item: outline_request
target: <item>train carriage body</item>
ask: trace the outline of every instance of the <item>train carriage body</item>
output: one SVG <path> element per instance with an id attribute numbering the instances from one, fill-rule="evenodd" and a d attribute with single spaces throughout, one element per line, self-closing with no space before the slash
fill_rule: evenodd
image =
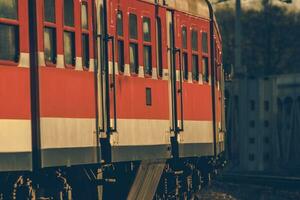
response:
<path id="1" fill-rule="evenodd" d="M 221 54 L 222 44 L 220 34 L 211 9 L 205 0 L 132 0 L 128 1 L 112 0 L 36 0 L 36 18 L 29 18 L 28 0 L 7 0 L 0 3 L 0 171 L 31 170 L 35 164 L 41 168 L 133 161 L 210 156 L 216 156 L 224 150 L 223 77 Z M 31 20 L 35 22 L 37 26 L 30 26 Z M 32 51 L 31 44 L 37 48 Z"/>

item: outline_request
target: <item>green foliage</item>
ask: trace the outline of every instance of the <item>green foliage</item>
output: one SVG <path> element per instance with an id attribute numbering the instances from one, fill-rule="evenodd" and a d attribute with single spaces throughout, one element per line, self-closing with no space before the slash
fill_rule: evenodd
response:
<path id="1" fill-rule="evenodd" d="M 287 12 L 284 8 L 280 8 L 275 6 L 271 6 L 266 3 L 261 11 L 251 10 L 243 11 L 241 20 L 242 28 L 242 64 L 247 67 L 248 73 L 253 76 L 286 73 L 300 72 L 300 41 L 298 38 L 300 35 L 300 14 L 298 13 Z M 234 37 L 234 25 L 235 15 L 234 10 L 228 8 L 219 10 L 216 13 L 222 36 L 223 46 L 223 63 L 227 72 L 229 72 L 233 64 L 234 66 L 234 48 L 235 44 Z"/>

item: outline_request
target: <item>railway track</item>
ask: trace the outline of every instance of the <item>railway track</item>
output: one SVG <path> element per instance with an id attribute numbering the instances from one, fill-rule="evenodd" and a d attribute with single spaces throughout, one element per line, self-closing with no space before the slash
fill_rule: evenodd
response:
<path id="1" fill-rule="evenodd" d="M 224 173 L 216 177 L 216 180 L 220 181 L 225 182 L 240 184 L 246 184 L 257 185 L 273 187 L 285 189 L 300 189 L 300 177 L 277 176 L 267 175 L 254 175 L 250 174 L 230 173 Z"/>

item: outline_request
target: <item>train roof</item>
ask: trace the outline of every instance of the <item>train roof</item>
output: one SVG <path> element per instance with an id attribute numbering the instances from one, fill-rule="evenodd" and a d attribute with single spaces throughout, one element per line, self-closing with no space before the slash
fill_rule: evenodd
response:
<path id="1" fill-rule="evenodd" d="M 146 1 L 153 3 L 157 2 L 159 4 L 164 5 L 170 8 L 180 11 L 199 17 L 207 19 L 209 19 L 209 9 L 207 4 L 205 0 L 143 0 Z"/>

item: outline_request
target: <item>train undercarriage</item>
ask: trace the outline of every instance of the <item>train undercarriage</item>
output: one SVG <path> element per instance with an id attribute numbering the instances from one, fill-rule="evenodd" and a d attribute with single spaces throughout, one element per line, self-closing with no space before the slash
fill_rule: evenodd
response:
<path id="1" fill-rule="evenodd" d="M 28 172 L 6 173 L 0 174 L 0 200 L 16 199 L 19 200 L 54 200 L 101 199 L 153 199 L 157 200 L 172 199 L 197 199 L 193 195 L 203 187 L 209 183 L 211 179 L 224 164 L 224 158 L 221 156 L 216 159 L 212 157 L 164 160 L 146 161 L 128 162 L 103 165 L 99 168 L 99 166 L 82 166 L 44 169 L 37 173 Z"/>

